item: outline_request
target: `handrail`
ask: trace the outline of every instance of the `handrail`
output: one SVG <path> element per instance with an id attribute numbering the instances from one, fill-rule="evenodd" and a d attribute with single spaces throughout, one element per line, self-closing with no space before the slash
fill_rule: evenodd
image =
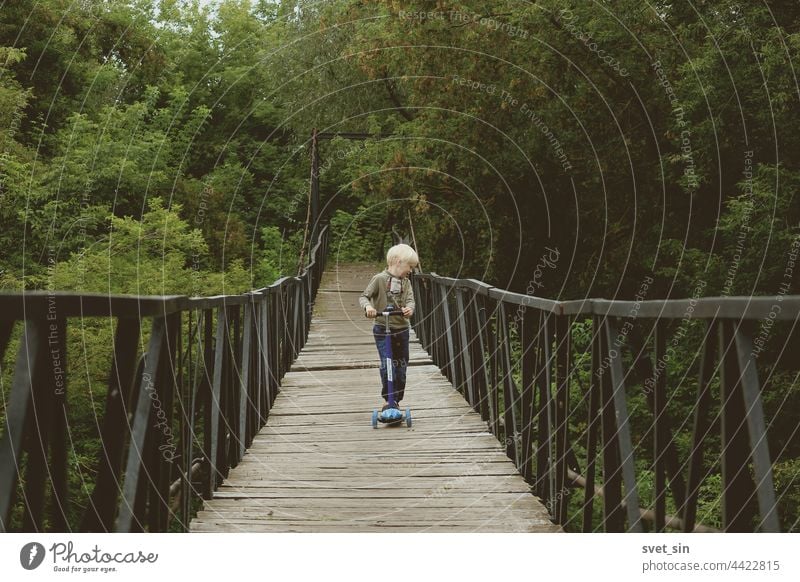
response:
<path id="1" fill-rule="evenodd" d="M 722 531 L 779 531 L 778 498 L 776 494 L 754 344 L 754 324 L 761 319 L 761 331 L 778 320 L 795 324 L 800 320 L 800 296 L 756 297 L 709 297 L 688 299 L 623 301 L 600 299 L 558 301 L 503 290 L 473 279 L 455 279 L 430 273 L 411 277 L 418 308 L 412 324 L 424 348 L 506 448 L 506 453 L 548 508 L 555 521 L 565 526 L 577 519 L 583 531 L 643 531 L 651 523 L 655 531 L 677 526 L 687 532 L 713 529 L 696 521 L 700 489 L 719 458 L 722 484 Z M 667 396 L 667 365 L 681 343 L 689 338 L 685 327 L 696 319 L 707 323 L 701 342 L 696 396 L 688 400 L 694 415 L 680 421 L 692 427 L 689 455 L 682 462 L 672 435 L 682 425 L 671 419 L 687 385 Z M 650 471 L 654 482 L 653 511 L 641 508 L 637 472 Z M 575 487 L 584 488 L 582 507 L 570 509 L 569 500 Z M 710 452 L 707 436 L 717 425 L 721 448 Z M 647 401 L 646 410 L 630 410 L 632 397 L 637 393 Z M 668 491 L 677 509 L 677 516 L 666 515 Z M 594 500 L 603 501 L 599 526 L 594 511 Z M 713 395 L 718 382 L 721 392 L 715 403 Z M 652 451 L 644 447 L 645 439 L 652 440 Z M 580 337 L 576 336 L 575 324 L 582 324 Z M 594 484 L 603 475 L 602 489 Z"/>
<path id="2" fill-rule="evenodd" d="M 314 301 L 328 253 L 328 226 L 320 228 L 310 259 L 300 276 L 284 277 L 266 287 L 242 294 L 207 297 L 167 296 L 131 296 L 39 291 L 0 295 L 0 359 L 4 356 L 18 321 L 23 322 L 13 380 L 6 407 L 3 433 L 0 439 L 0 531 L 186 531 L 197 495 L 208 499 L 237 464 L 268 417 L 281 380 L 307 339 Z M 67 424 L 72 415 L 67 405 L 69 371 L 67 343 L 70 318 L 109 318 L 116 320 L 104 414 L 98 430 L 101 444 L 91 496 L 85 500 L 85 511 L 79 512 L 67 475 Z M 145 320 L 151 325 L 142 339 Z M 147 347 L 140 356 L 139 347 L 146 340 Z"/>
<path id="3" fill-rule="evenodd" d="M 690 307 L 695 318 L 728 318 L 758 320 L 769 316 L 773 319 L 789 321 L 796 319 L 800 308 L 800 296 L 780 296 L 781 310 L 775 311 L 776 298 L 767 296 L 737 297 L 713 297 L 632 301 L 628 300 L 610 300 L 599 298 L 579 300 L 559 301 L 503 290 L 474 279 L 458 279 L 442 276 L 432 273 L 414 275 L 419 278 L 428 278 L 453 288 L 468 289 L 483 295 L 515 305 L 531 307 L 560 315 L 596 315 L 620 317 L 628 317 L 634 310 L 638 317 L 646 318 L 655 317 L 680 319 Z"/>

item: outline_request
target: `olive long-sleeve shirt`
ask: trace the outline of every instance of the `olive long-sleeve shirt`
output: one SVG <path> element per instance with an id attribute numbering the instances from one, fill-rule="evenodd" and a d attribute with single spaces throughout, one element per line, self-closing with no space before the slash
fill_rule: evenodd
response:
<path id="1" fill-rule="evenodd" d="M 392 304 L 399 308 L 408 307 L 415 310 L 415 304 L 413 291 L 410 280 L 406 278 L 400 279 L 393 276 L 387 269 L 375 275 L 359 298 L 360 305 L 363 311 L 370 305 L 380 314 L 387 305 Z M 410 326 L 408 319 L 400 315 L 390 315 L 389 322 L 390 329 L 404 329 Z"/>

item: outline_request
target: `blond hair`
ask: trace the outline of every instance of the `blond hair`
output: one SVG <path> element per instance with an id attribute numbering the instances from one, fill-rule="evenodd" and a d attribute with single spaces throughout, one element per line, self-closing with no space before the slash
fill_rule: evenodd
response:
<path id="1" fill-rule="evenodd" d="M 390 266 L 396 261 L 404 262 L 413 267 L 419 265 L 419 259 L 415 250 L 410 246 L 406 244 L 399 244 L 390 248 L 387 253 L 387 265 Z"/>

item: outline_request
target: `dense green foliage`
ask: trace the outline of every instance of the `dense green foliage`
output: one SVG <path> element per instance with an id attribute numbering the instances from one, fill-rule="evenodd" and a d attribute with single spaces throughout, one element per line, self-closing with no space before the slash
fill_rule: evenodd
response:
<path id="1" fill-rule="evenodd" d="M 332 227 L 333 260 L 381 260 L 393 230 L 414 236 L 423 270 L 479 279 L 500 287 L 560 299 L 588 297 L 633 298 L 651 278 L 645 299 L 702 295 L 796 295 L 795 261 L 800 237 L 800 97 L 794 64 L 800 52 L 800 4 L 792 0 L 670 2 L 533 0 L 219 0 L 213 10 L 196 0 L 21 0 L 3 3 L 0 18 L 0 290 L 45 289 L 154 294 L 238 293 L 297 272 L 308 210 L 309 140 L 312 131 L 388 133 L 389 139 L 323 141 L 320 174 L 323 207 Z M 770 448 L 778 452 L 774 478 L 784 502 L 783 529 L 798 528 L 800 389 L 787 359 L 800 348 L 795 329 L 761 326 L 766 335 L 760 359 L 767 415 L 773 420 Z M 87 322 L 89 333 L 70 338 L 71 361 L 89 370 L 73 386 L 73 409 L 92 417 L 105 389 L 111 330 L 100 322 Z M 696 372 L 696 339 L 688 332 L 667 369 L 670 378 Z M 689 415 L 694 396 L 691 382 L 674 386 L 677 418 Z M 703 501 L 716 508 L 720 496 L 710 479 Z M 631 391 L 632 409 L 646 411 L 642 394 Z M 9 354 L 1 370 L 7 390 Z M 685 453 L 686 435 L 675 435 Z"/>
<path id="2" fill-rule="evenodd" d="M 73 261 L 72 256 L 98 252 L 95 243 L 114 238 L 116 227 L 126 232 L 147 212 L 152 198 L 158 198 L 200 237 L 192 245 L 174 249 L 170 262 L 205 273 L 245 268 L 251 280 L 234 277 L 236 284 L 227 292 L 239 292 L 269 283 L 262 277 L 297 272 L 297 252 L 283 264 L 265 264 L 264 249 L 264 228 L 276 229 L 287 238 L 305 221 L 308 186 L 305 157 L 293 158 L 289 132 L 282 125 L 283 114 L 269 97 L 269 88 L 277 82 L 273 72 L 258 61 L 279 42 L 269 5 L 252 13 L 244 3 L 228 2 L 212 21 L 207 9 L 181 7 L 177 2 L 19 2 L 4 7 L 0 19 L 0 150 L 1 245 L 6 251 L 0 263 L 4 288 L 41 287 L 48 264 Z M 174 292 L 210 292 L 207 284 L 195 289 L 179 278 L 163 284 Z M 110 243 L 116 250 L 133 241 L 127 238 Z M 135 269 L 120 259 L 112 268 Z"/>

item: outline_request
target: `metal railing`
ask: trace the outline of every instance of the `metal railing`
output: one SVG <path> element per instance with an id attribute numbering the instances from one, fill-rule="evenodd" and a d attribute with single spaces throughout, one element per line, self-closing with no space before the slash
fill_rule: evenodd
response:
<path id="1" fill-rule="evenodd" d="M 236 465 L 269 415 L 280 381 L 306 341 L 312 310 L 327 254 L 328 227 L 322 227 L 301 276 L 281 278 L 270 286 L 244 294 L 200 298 L 180 296 L 122 296 L 37 292 L 0 295 L 0 360 L 5 353 L 16 326 L 22 326 L 12 383 L 5 406 L 4 431 L 0 440 L 0 531 L 164 531 L 188 529 L 194 498 L 209 498 Z M 81 488 L 92 491 L 77 520 L 68 518 L 75 513 L 68 478 L 68 458 L 71 435 L 67 380 L 71 371 L 66 359 L 71 319 L 112 318 L 115 323 L 113 350 L 103 413 L 97 416 L 100 450 L 93 464 L 94 480 Z"/>
<path id="2" fill-rule="evenodd" d="M 797 324 L 800 306 L 798 295 L 777 298 L 765 297 L 638 301 L 585 300 L 560 302 L 501 290 L 472 279 L 457 279 L 419 273 L 412 278 L 418 307 L 414 327 L 426 351 L 506 448 L 507 454 L 548 508 L 554 521 L 585 531 L 662 531 L 667 527 L 689 532 L 716 530 L 697 522 L 698 500 L 703 485 L 718 467 L 721 491 L 719 524 L 724 531 L 779 531 L 778 507 L 752 333 L 756 321 L 785 320 Z M 692 356 L 692 367 L 699 371 L 696 383 L 680 378 L 667 388 L 668 363 L 691 334 L 685 330 L 699 320 L 706 325 L 697 331 L 701 348 Z M 650 509 L 639 507 L 643 465 L 652 489 Z M 690 395 L 690 418 L 675 418 L 678 392 Z M 582 487 L 583 501 L 570 511 L 570 496 Z M 684 437 L 683 459 L 675 438 L 687 425 L 692 427 Z M 674 515 L 667 515 L 667 493 L 671 496 Z M 634 399 L 638 403 L 633 415 L 628 411 Z M 602 511 L 593 505 L 602 499 Z"/>

